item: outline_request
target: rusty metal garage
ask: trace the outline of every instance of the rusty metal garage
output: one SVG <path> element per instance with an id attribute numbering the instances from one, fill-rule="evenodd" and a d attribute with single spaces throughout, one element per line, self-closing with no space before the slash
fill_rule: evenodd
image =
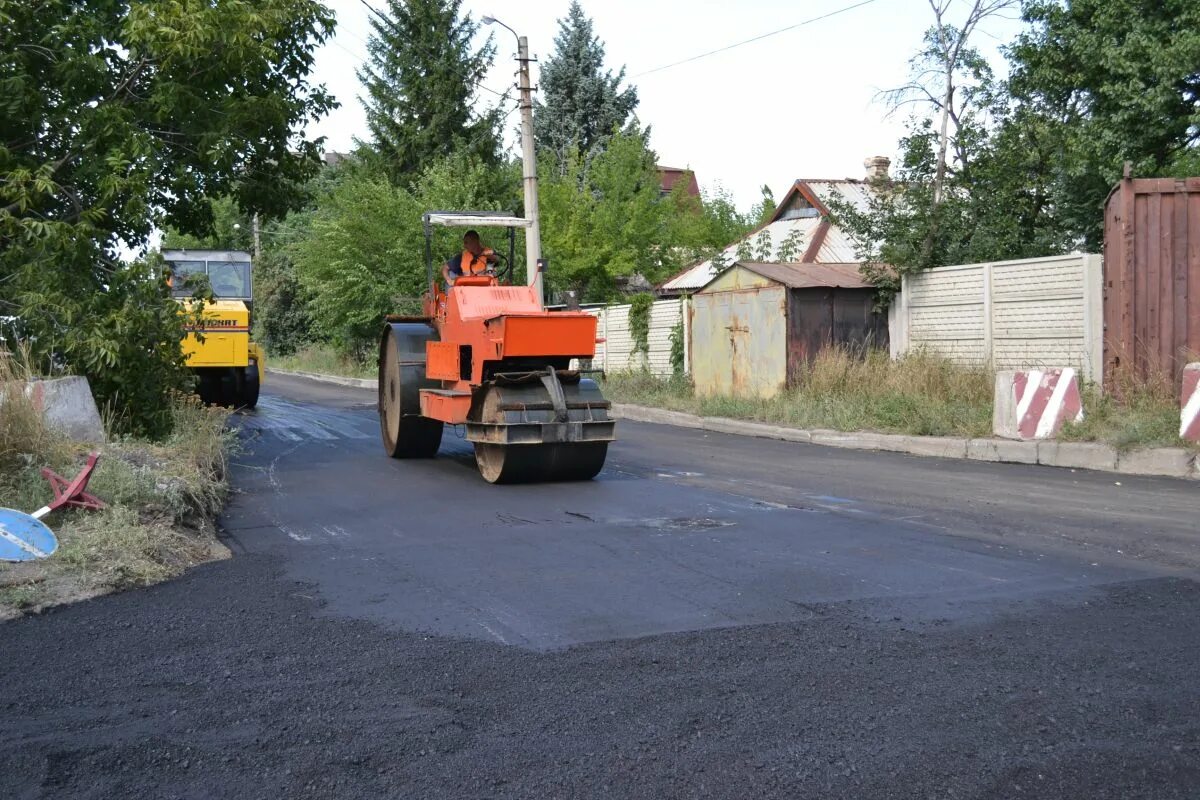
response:
<path id="1" fill-rule="evenodd" d="M 858 264 L 785 264 L 737 262 L 717 275 L 691 299 L 691 368 L 697 394 L 707 396 L 771 397 L 797 381 L 805 363 L 830 344 L 888 347 L 887 315 L 874 311 L 874 288 L 860 277 Z"/>

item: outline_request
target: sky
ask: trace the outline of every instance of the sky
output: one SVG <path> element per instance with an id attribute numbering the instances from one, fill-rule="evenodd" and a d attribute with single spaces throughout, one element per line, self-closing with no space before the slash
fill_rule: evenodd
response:
<path id="1" fill-rule="evenodd" d="M 878 0 L 702 59 L 653 72 L 656 68 L 855 5 L 862 0 L 581 0 L 606 50 L 607 65 L 615 70 L 625 65 L 628 82 L 637 87 L 640 101 L 636 115 L 651 128 L 651 145 L 664 165 L 692 168 L 705 191 L 724 187 L 743 211 L 760 199 L 760 186 L 767 184 L 778 200 L 796 178 L 862 178 L 864 158 L 881 154 L 894 159 L 908 112 L 890 114 L 878 94 L 907 82 L 909 60 L 934 19 L 926 0 Z M 368 139 L 356 70 L 365 58 L 370 29 L 368 4 L 381 9 L 384 0 L 325 0 L 338 17 L 337 35 L 318 50 L 313 81 L 324 84 L 342 103 L 331 115 L 309 126 L 307 135 L 326 137 L 326 150 L 349 151 L 355 139 Z M 528 38 L 534 58 L 548 56 L 570 0 L 464 0 L 462 10 L 477 19 L 489 14 Z M 515 83 L 515 37 L 502 27 L 482 27 L 481 38 L 493 31 L 498 57 L 484 84 L 499 93 Z M 994 18 L 985 22 L 974 43 L 1002 74 L 1004 61 L 998 49 L 1020 30 L 1019 20 Z M 970 0 L 956 0 L 950 21 L 962 20 Z M 486 105 L 499 99 L 484 90 L 477 100 Z M 514 131 L 509 131 L 508 142 L 519 153 Z M 519 122 L 513 113 L 510 128 Z"/>

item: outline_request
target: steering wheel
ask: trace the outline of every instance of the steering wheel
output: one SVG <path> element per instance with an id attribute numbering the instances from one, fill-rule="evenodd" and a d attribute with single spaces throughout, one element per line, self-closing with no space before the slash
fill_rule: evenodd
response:
<path id="1" fill-rule="evenodd" d="M 507 280 L 511 285 L 511 280 L 513 269 L 512 265 L 504 255 L 498 252 L 493 253 L 499 258 L 499 262 L 493 267 L 488 268 L 496 277 L 498 282 Z"/>

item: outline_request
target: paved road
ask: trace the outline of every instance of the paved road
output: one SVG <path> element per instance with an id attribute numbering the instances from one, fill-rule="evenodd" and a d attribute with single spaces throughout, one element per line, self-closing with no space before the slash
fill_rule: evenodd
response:
<path id="1" fill-rule="evenodd" d="M 440 459 L 424 462 L 389 461 L 378 444 L 372 394 L 275 376 L 257 412 L 244 415 L 233 499 L 224 524 L 235 559 L 194 570 L 179 581 L 0 626 L 0 797 L 731 797 L 1190 797 L 1200 788 L 1199 486 L 1195 483 L 859 452 L 623 423 L 605 471 L 592 483 L 494 488 L 479 480 L 467 445 L 448 430 Z"/>

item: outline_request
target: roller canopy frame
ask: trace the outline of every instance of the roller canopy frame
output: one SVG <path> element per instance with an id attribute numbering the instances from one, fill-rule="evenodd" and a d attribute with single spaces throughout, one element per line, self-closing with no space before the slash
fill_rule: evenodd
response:
<path id="1" fill-rule="evenodd" d="M 508 229 L 508 270 L 514 269 L 515 249 L 515 232 L 517 227 L 526 228 L 532 227 L 532 220 L 515 216 L 511 212 L 493 211 L 428 211 L 423 216 L 423 223 L 425 242 L 425 256 L 428 290 L 433 294 L 435 281 L 432 252 L 432 226 L 451 227 L 504 227 Z"/>

